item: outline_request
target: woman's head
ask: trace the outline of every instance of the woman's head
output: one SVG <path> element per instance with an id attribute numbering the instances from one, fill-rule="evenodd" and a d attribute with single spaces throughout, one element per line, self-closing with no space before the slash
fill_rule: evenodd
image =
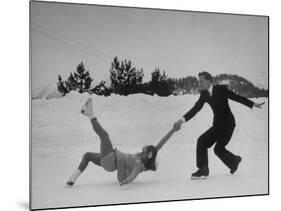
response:
<path id="1" fill-rule="evenodd" d="M 141 156 L 141 159 L 144 165 L 145 169 L 145 170 L 149 170 L 156 171 L 157 166 L 156 165 L 157 149 L 152 145 L 147 145 L 149 146 L 144 146 L 142 152 L 143 156 Z"/>

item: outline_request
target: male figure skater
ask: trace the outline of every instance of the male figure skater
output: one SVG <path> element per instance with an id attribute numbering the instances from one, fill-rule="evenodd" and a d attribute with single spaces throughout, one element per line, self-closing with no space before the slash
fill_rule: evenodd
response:
<path id="1" fill-rule="evenodd" d="M 203 106 L 205 102 L 209 104 L 214 114 L 213 125 L 197 139 L 196 160 L 198 170 L 191 175 L 191 179 L 207 178 L 209 174 L 208 161 L 208 150 L 212 145 L 216 143 L 214 150 L 215 153 L 224 164 L 230 169 L 230 173 L 233 174 L 237 171 L 239 165 L 242 159 L 239 155 L 235 155 L 225 148 L 232 136 L 235 126 L 236 126 L 235 119 L 231 111 L 228 102 L 228 98 L 251 108 L 255 107 L 260 108 L 265 103 L 256 103 L 244 97 L 238 95 L 231 91 L 224 85 L 213 85 L 211 73 L 206 72 L 201 72 L 198 74 L 199 78 L 199 84 L 200 96 L 198 100 L 192 108 L 179 120 L 174 124 L 180 128 L 182 123 L 189 121 Z"/>

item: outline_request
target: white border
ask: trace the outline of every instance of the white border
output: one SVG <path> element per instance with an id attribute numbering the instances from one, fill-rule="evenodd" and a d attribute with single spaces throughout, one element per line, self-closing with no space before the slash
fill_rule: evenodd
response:
<path id="1" fill-rule="evenodd" d="M 0 156 L 1 168 L 0 175 L 1 210 L 11 210 L 15 211 L 28 209 L 28 170 L 29 166 L 28 161 L 29 117 L 29 53 L 29 30 L 28 26 L 29 20 L 29 4 L 27 0 L 16 0 L 14 1 L 5 1 L 1 2 L 1 43 L 0 47 L 1 51 L 1 110 L 1 139 Z M 271 165 L 270 180 L 271 184 L 270 189 L 271 196 L 205 200 L 178 202 L 117 206 L 105 207 L 83 208 L 67 209 L 70 210 L 91 210 L 95 209 L 104 210 L 121 210 L 123 211 L 135 209 L 139 210 L 143 209 L 180 210 L 226 210 L 230 211 L 245 210 L 269 210 L 274 207 L 280 207 L 279 201 L 280 195 L 280 159 L 279 152 L 281 140 L 278 135 L 280 111 L 280 103 L 278 89 L 278 84 L 280 80 L 280 39 L 281 35 L 280 30 L 280 24 L 281 14 L 279 8 L 278 1 L 270 0 L 255 1 L 245 0 L 233 0 L 229 1 L 217 0 L 208 1 L 198 0 L 190 1 L 182 0 L 164 1 L 156 0 L 152 1 L 146 0 L 66 0 L 68 2 L 143 7 L 177 9 L 201 11 L 220 12 L 263 15 L 270 15 L 270 21 L 270 100 L 270 111 L 272 115 L 270 117 L 270 141 Z"/>

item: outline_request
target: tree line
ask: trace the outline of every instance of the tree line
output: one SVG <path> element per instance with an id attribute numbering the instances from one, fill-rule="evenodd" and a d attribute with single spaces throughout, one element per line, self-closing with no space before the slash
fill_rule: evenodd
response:
<path id="1" fill-rule="evenodd" d="M 160 68 L 155 68 L 151 75 L 150 82 L 143 82 L 144 73 L 142 68 L 135 67 L 130 60 L 119 60 L 116 56 L 111 63 L 111 67 L 109 71 L 110 84 L 106 84 L 106 81 L 101 81 L 94 87 L 91 86 L 94 80 L 94 78 L 90 75 L 89 70 L 86 70 L 83 61 L 76 68 L 76 72 L 70 73 L 66 80 L 62 79 L 61 75 L 58 75 L 57 90 L 64 96 L 72 91 L 76 91 L 80 93 L 89 92 L 87 93 L 106 96 L 112 95 L 112 93 L 126 96 L 131 94 L 142 93 L 150 95 L 167 96 L 171 95 L 194 94 L 199 93 L 198 86 L 198 77 L 190 76 L 179 78 L 180 79 L 168 77 L 164 70 L 161 71 Z M 213 77 L 215 84 L 219 84 L 226 83 L 230 89 L 240 95 L 247 97 L 268 97 L 268 90 L 255 87 L 251 82 L 240 76 L 228 74 L 220 74 Z"/>

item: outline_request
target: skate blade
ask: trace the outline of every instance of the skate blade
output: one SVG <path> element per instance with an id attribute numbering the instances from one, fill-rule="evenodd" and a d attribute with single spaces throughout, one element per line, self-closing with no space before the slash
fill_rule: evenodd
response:
<path id="1" fill-rule="evenodd" d="M 204 180 L 208 178 L 208 176 L 195 177 L 191 176 L 191 179 L 194 180 Z"/>

